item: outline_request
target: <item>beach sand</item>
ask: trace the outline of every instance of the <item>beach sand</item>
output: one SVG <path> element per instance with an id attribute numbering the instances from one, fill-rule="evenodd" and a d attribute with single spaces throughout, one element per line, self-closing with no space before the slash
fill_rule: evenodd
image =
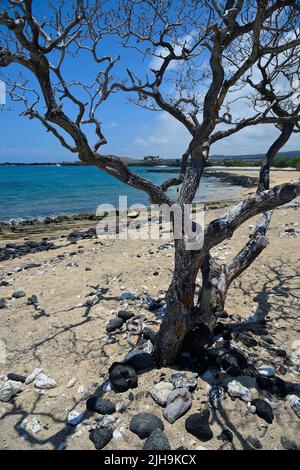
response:
<path id="1" fill-rule="evenodd" d="M 33 384 L 24 385 L 11 403 L 0 402 L 0 449 L 55 449 L 65 447 L 69 449 L 94 449 L 88 433 L 89 426 L 101 415 L 89 415 L 82 424 L 76 427 L 66 424 L 67 414 L 72 410 L 85 411 L 85 400 L 107 379 L 108 369 L 113 362 L 121 361 L 130 348 L 123 330 L 115 335 L 116 342 L 108 345 L 105 326 L 122 309 L 128 309 L 138 314 L 144 314 L 150 327 L 157 330 L 158 326 L 155 314 L 148 311 L 139 300 L 117 300 L 125 292 L 132 292 L 140 299 L 147 294 L 154 298 L 163 297 L 171 279 L 173 264 L 173 247 L 163 241 L 125 240 L 100 240 L 94 238 L 71 243 L 64 237 L 68 230 L 59 227 L 49 233 L 56 249 L 32 254 L 0 263 L 0 280 L 8 281 L 10 286 L 0 287 L 0 298 L 4 298 L 8 308 L 0 309 L 0 338 L 6 345 L 6 364 L 0 364 L 0 376 L 12 372 L 28 376 L 35 367 L 41 367 L 48 376 L 56 380 L 58 386 L 41 394 Z M 165 431 L 172 449 L 182 445 L 192 450 L 201 445 L 209 449 L 247 448 L 250 436 L 257 438 L 265 449 L 282 449 L 282 437 L 290 439 L 300 447 L 300 421 L 290 407 L 288 400 L 277 400 L 273 424 L 268 424 L 256 415 L 249 413 L 244 402 L 226 396 L 221 412 L 211 412 L 210 420 L 214 436 L 207 444 L 200 442 L 185 430 L 184 424 L 187 416 L 208 406 L 208 382 L 199 376 L 197 389 L 193 393 L 193 405 L 188 413 L 171 425 L 162 416 L 163 409 L 146 394 L 164 372 L 166 380 L 177 370 L 168 367 L 139 374 L 139 387 L 132 390 L 134 400 L 128 398 L 130 391 L 119 394 L 110 391 L 104 396 L 114 402 L 123 401 L 126 407 L 124 412 L 115 414 L 119 421 L 112 428 L 125 428 L 122 439 L 112 439 L 104 450 L 124 449 L 141 450 L 144 442 L 129 430 L 129 423 L 132 416 L 142 411 L 154 413 L 164 421 Z M 226 306 L 230 318 L 222 322 L 242 321 L 261 310 L 267 321 L 268 336 L 274 347 L 284 349 L 289 357 L 294 343 L 299 337 L 300 284 L 299 280 L 300 266 L 299 241 L 300 233 L 300 198 L 294 204 L 275 210 L 269 233 L 270 244 L 262 254 L 242 276 L 234 282 L 228 294 Z M 254 336 L 259 345 L 249 349 L 241 343 L 236 344 L 252 358 L 254 366 L 262 364 L 274 365 L 277 376 L 289 382 L 300 383 L 299 369 L 292 367 L 288 359 L 274 355 L 260 336 Z M 233 237 L 213 250 L 220 263 L 230 260 L 246 242 L 256 219 L 252 219 L 234 233 Z M 38 433 L 27 432 L 21 424 L 25 417 L 29 423 L 36 417 L 42 427 Z M 275 183 L 296 179 L 295 172 L 274 172 L 271 179 Z M 233 444 L 224 444 L 217 437 L 223 429 L 230 429 L 233 434 Z M 251 388 L 253 398 L 267 396 L 258 390 L 254 381 L 248 377 L 247 386 Z M 225 209 L 216 209 L 205 212 L 206 223 L 218 217 Z M 25 233 L 27 238 L 39 240 L 45 235 L 46 230 L 42 232 Z M 27 297 L 37 295 L 39 308 L 27 304 Z M 23 290 L 27 296 L 13 300 L 12 293 Z M 89 310 L 83 304 L 91 299 L 96 304 Z M 95 227 L 95 222 L 83 223 L 79 228 Z M 35 263 L 41 266 L 19 270 L 30 263 Z M 286 376 L 279 373 L 280 365 L 287 368 Z M 67 386 L 72 377 L 77 380 L 71 388 Z M 0 247 L 9 241 L 7 236 L 0 243 Z"/>

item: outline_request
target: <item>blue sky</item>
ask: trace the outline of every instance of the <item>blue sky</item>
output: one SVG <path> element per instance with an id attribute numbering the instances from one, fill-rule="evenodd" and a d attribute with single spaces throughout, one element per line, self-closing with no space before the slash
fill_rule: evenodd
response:
<path id="1" fill-rule="evenodd" d="M 98 115 L 103 124 L 103 131 L 108 141 L 107 145 L 102 147 L 102 153 L 141 158 L 147 155 L 159 155 L 164 158 L 179 158 L 185 150 L 189 141 L 189 135 L 185 128 L 172 117 L 164 112 L 152 112 L 133 105 L 127 101 L 129 96 L 121 91 L 109 98 L 100 109 Z M 11 102 L 8 96 L 6 105 L 0 105 L 0 161 L 23 162 L 66 161 L 76 159 L 75 155 L 70 153 L 62 147 L 55 137 L 48 133 L 38 121 L 18 116 L 22 109 L 18 103 Z M 217 143 L 212 147 L 211 154 L 240 155 L 238 154 L 264 153 L 274 140 L 278 132 L 273 125 L 265 125 L 246 129 L 230 138 Z M 150 68 L 154 65 L 153 61 L 157 60 L 150 57 L 144 59 L 134 51 L 127 49 L 121 49 L 122 58 L 116 69 L 117 78 L 124 76 L 124 70 L 128 67 L 136 71 L 138 76 L 151 75 Z M 95 65 L 88 57 L 83 55 L 80 59 L 67 60 L 64 72 L 69 79 L 92 81 L 97 70 Z M 120 46 L 111 40 L 102 45 L 104 53 L 114 56 L 120 52 Z M 300 150 L 300 134 L 295 134 L 283 150 Z M 246 106 L 239 106 L 236 110 L 236 117 L 242 118 L 254 112 Z M 4 69 L 4 73 L 14 79 L 17 75 L 19 69 L 14 66 Z M 92 129 L 87 131 L 88 138 L 95 139 Z"/>

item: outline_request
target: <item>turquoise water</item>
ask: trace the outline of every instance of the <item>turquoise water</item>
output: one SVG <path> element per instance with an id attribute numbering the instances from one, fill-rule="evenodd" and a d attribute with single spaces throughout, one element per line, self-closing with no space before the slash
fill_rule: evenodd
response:
<path id="1" fill-rule="evenodd" d="M 4 221 L 35 218 L 63 214 L 67 215 L 85 212 L 95 212 L 98 205 L 104 203 L 118 205 L 118 195 L 126 195 L 128 199 L 128 204 L 141 203 L 148 205 L 149 200 L 146 194 L 122 183 L 94 167 L 72 166 L 0 166 L 0 220 Z M 212 177 L 204 177 L 196 199 L 198 201 L 215 201 L 223 199 L 229 199 L 238 197 L 240 189 L 221 182 Z M 150 173 L 143 167 L 131 167 L 131 170 L 159 184 L 174 175 L 168 173 Z M 176 188 L 172 188 L 169 192 L 170 196 L 176 197 Z"/>

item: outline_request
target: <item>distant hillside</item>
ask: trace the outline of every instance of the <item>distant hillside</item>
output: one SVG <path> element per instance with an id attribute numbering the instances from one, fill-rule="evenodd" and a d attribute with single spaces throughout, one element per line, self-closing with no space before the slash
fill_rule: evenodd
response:
<path id="1" fill-rule="evenodd" d="M 231 160 L 252 161 L 261 160 L 264 158 L 265 154 L 251 154 L 247 155 L 233 155 L 235 156 L 229 155 L 213 155 L 209 156 L 210 160 Z M 290 151 L 280 152 L 276 155 L 279 156 L 289 158 L 294 158 L 300 156 L 300 150 L 296 150 L 298 151 Z"/>

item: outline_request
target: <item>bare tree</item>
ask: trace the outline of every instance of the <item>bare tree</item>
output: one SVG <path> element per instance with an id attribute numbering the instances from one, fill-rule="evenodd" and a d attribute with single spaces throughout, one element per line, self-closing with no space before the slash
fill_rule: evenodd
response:
<path id="1" fill-rule="evenodd" d="M 7 0 L 0 14 L 1 37 L 0 56 L 0 68 L 15 64 L 30 72 L 37 81 L 38 87 L 32 87 L 25 77 L 8 81 L 12 98 L 23 101 L 26 107 L 25 114 L 32 119 L 37 119 L 70 151 L 78 154 L 81 161 L 96 166 L 129 185 L 146 192 L 154 204 L 173 204 L 165 191 L 173 185 L 181 185 L 177 201 L 182 208 L 194 200 L 212 145 L 250 126 L 272 124 L 278 127 L 279 135 L 267 152 L 261 168 L 257 193 L 232 207 L 220 218 L 208 224 L 205 228 L 203 248 L 189 251 L 184 238 L 175 241 L 175 266 L 172 280 L 166 296 L 167 311 L 157 337 L 155 350 L 157 361 L 164 364 L 175 360 L 187 333 L 196 326 L 202 326 L 203 341 L 199 348 L 207 344 L 218 316 L 223 310 L 227 292 L 232 281 L 255 260 L 267 244 L 267 232 L 273 209 L 292 200 L 300 194 L 300 180 L 269 189 L 270 166 L 275 155 L 289 139 L 293 132 L 299 131 L 299 105 L 293 101 L 293 82 L 299 71 L 300 40 L 299 35 L 299 3 L 294 1 L 271 0 L 173 1 L 126 0 L 119 3 L 117 10 L 111 11 L 109 2 L 94 0 L 60 1 L 58 7 L 49 6 L 45 19 L 39 11 L 33 14 L 31 0 Z M 190 135 L 190 144 L 182 157 L 181 174 L 159 186 L 131 172 L 123 162 L 115 157 L 102 155 L 99 151 L 106 142 L 98 115 L 99 107 L 111 94 L 120 90 L 129 93 L 132 101 L 151 110 L 164 110 L 185 127 Z M 143 55 L 156 57 L 158 66 L 150 70 L 151 77 L 138 77 L 133 69 L 127 68 L 126 76 L 118 80 L 111 73 L 118 59 L 110 56 L 99 56 L 99 45 L 107 35 L 121 38 L 123 47 L 132 48 Z M 229 265 L 218 264 L 211 254 L 211 249 L 232 235 L 243 223 L 260 213 L 261 216 L 249 241 Z M 64 62 L 71 53 L 76 61 L 81 53 L 89 53 L 99 70 L 91 82 L 69 81 L 64 77 Z M 251 101 L 251 111 L 243 120 L 234 116 L 234 104 L 237 100 Z M 93 125 L 97 139 L 94 145 L 89 141 L 84 130 L 85 125 Z M 202 286 L 199 296 L 195 296 L 197 274 L 202 275 Z M 81 100 L 82 90 L 87 94 L 87 102 Z M 172 86 L 172 94 L 167 91 L 170 82 Z"/>

